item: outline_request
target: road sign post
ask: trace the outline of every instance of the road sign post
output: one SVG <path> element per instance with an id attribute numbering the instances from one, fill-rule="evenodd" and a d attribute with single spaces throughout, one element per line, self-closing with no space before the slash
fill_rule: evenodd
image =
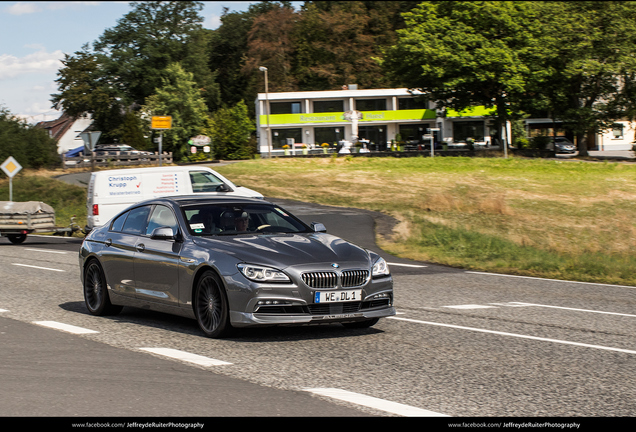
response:
<path id="1" fill-rule="evenodd" d="M 23 168 L 11 155 L 0 166 L 0 167 L 5 173 L 9 178 L 9 182 L 10 186 L 9 190 L 10 192 L 9 201 L 13 201 L 12 192 L 12 180 L 15 175 Z"/>
<path id="2" fill-rule="evenodd" d="M 91 170 L 94 171 L 95 169 L 95 157 L 94 150 L 97 143 L 102 132 L 100 131 L 85 131 L 79 134 L 84 143 L 85 154 L 88 150 L 90 152 L 92 161 L 91 164 Z"/>
<path id="3" fill-rule="evenodd" d="M 151 116 L 151 129 L 159 130 L 158 150 L 159 152 L 159 166 L 162 166 L 162 138 L 163 130 L 171 129 L 172 121 L 172 116 Z"/>

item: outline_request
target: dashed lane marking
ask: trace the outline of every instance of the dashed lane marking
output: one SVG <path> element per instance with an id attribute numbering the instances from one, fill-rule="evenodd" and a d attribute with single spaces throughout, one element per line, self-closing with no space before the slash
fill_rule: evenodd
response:
<path id="1" fill-rule="evenodd" d="M 26 267 L 39 269 L 44 270 L 54 271 L 61 272 L 65 272 L 64 270 L 37 266 L 24 264 L 18 263 L 12 263 L 12 265 Z"/>
<path id="2" fill-rule="evenodd" d="M 171 358 L 180 360 L 206 367 L 213 366 L 230 365 L 233 363 L 230 363 L 202 356 L 179 350 L 167 348 L 139 348 L 140 350 Z"/>
<path id="3" fill-rule="evenodd" d="M 100 333 L 97 331 L 88 329 L 80 327 L 62 323 L 54 321 L 35 321 L 32 323 L 42 326 L 59 330 L 75 334 L 87 334 Z"/>
<path id="4" fill-rule="evenodd" d="M 390 401 L 344 390 L 333 388 L 308 388 L 304 390 L 312 393 L 367 407 L 402 416 L 413 417 L 448 417 L 447 415 Z"/>

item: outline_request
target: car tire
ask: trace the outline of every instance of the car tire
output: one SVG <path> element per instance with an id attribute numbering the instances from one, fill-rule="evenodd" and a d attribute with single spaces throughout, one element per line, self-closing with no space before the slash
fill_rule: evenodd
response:
<path id="1" fill-rule="evenodd" d="M 361 329 L 370 327 L 376 324 L 379 320 L 379 318 L 375 318 L 367 320 L 346 323 L 342 323 L 342 324 L 345 328 L 354 329 Z"/>
<path id="2" fill-rule="evenodd" d="M 9 234 L 7 236 L 9 240 L 12 244 L 20 244 L 24 242 L 26 240 L 27 236 L 26 234 Z"/>
<path id="3" fill-rule="evenodd" d="M 222 283 L 218 275 L 212 271 L 205 271 L 198 280 L 194 294 L 194 309 L 196 320 L 200 328 L 207 337 L 214 338 L 221 338 L 229 335 L 231 329 L 231 325 L 229 321 L 229 308 L 225 291 Z"/>
<path id="4" fill-rule="evenodd" d="M 122 310 L 122 306 L 112 305 L 109 298 L 105 276 L 101 267 L 96 260 L 91 260 L 85 268 L 84 277 L 84 284 L 83 288 L 86 307 L 92 315 L 102 316 L 111 315 L 116 315 Z"/>

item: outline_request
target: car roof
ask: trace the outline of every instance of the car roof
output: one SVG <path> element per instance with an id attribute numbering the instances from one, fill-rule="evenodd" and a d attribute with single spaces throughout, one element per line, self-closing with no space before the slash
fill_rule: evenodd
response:
<path id="1" fill-rule="evenodd" d="M 185 195 L 162 197 L 146 201 L 145 203 L 153 202 L 170 201 L 181 207 L 188 206 L 206 204 L 229 204 L 233 205 L 240 204 L 272 204 L 271 202 L 265 201 L 262 199 L 245 197 L 231 196 L 224 196 L 200 194 L 196 195 Z"/>

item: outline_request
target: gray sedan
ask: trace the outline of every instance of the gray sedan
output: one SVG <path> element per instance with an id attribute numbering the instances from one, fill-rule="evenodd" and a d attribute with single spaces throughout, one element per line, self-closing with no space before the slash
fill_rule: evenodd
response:
<path id="1" fill-rule="evenodd" d="M 326 233 L 321 223 L 306 224 L 279 206 L 257 199 L 182 197 L 149 200 L 136 204 L 116 216 L 107 224 L 90 232 L 81 246 L 79 257 L 85 302 L 89 312 L 95 315 L 117 314 L 123 306 L 142 307 L 196 319 L 203 333 L 210 337 L 224 337 L 235 327 L 339 323 L 347 327 L 361 328 L 374 325 L 381 317 L 395 315 L 393 304 L 393 282 L 386 261 L 373 252 Z"/>

